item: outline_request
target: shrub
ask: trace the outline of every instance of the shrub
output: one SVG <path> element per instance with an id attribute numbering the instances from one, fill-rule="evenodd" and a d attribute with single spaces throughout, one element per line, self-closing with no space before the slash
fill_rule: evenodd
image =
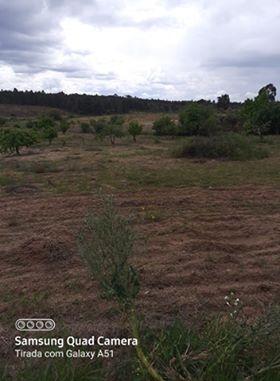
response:
<path id="1" fill-rule="evenodd" d="M 102 135 L 105 129 L 107 124 L 108 124 L 108 120 L 105 118 L 100 118 L 96 120 L 91 120 L 91 124 L 94 129 L 95 134 L 99 136 L 100 137 L 102 137 Z"/>
<path id="2" fill-rule="evenodd" d="M 229 108 L 230 104 L 230 98 L 228 94 L 223 94 L 225 95 L 222 95 L 218 97 L 217 106 L 218 108 L 223 109 L 225 110 Z"/>
<path id="3" fill-rule="evenodd" d="M 260 90 L 258 96 L 253 99 L 247 99 L 244 103 L 241 113 L 244 123 L 244 127 L 247 133 L 259 135 L 262 140 L 264 134 L 280 134 L 280 106 L 278 102 L 275 102 L 276 88 L 271 84 L 270 84 Z"/>
<path id="4" fill-rule="evenodd" d="M 56 110 L 53 110 L 49 112 L 49 117 L 55 121 L 60 121 L 62 120 L 62 116 L 60 111 Z"/>
<path id="5" fill-rule="evenodd" d="M 185 108 L 179 115 L 180 122 L 179 129 L 179 135 L 188 136 L 198 135 L 203 136 L 209 136 L 217 134 L 219 132 L 220 128 L 218 120 L 212 109 L 210 107 L 201 105 L 196 103 L 193 103 Z"/>
<path id="6" fill-rule="evenodd" d="M 25 127 L 29 129 L 35 129 L 39 128 L 38 123 L 38 121 L 34 120 L 29 120 L 25 123 Z"/>
<path id="7" fill-rule="evenodd" d="M 177 135 L 178 131 L 177 127 L 175 123 L 170 117 L 166 115 L 167 116 L 163 116 L 155 121 L 153 124 L 153 130 L 155 131 L 155 135 L 160 136 L 172 136 Z"/>
<path id="8" fill-rule="evenodd" d="M 82 122 L 80 126 L 81 132 L 87 134 L 92 132 L 91 128 L 89 124 L 89 123 Z"/>
<path id="9" fill-rule="evenodd" d="M 79 235 L 78 242 L 80 253 L 88 265 L 90 270 L 94 277 L 98 282 L 103 293 L 107 298 L 117 301 L 120 310 L 125 316 L 128 321 L 133 337 L 139 340 L 136 349 L 137 355 L 141 364 L 153 380 L 158 381 L 164 381 L 153 367 L 144 353 L 139 338 L 139 324 L 135 310 L 135 299 L 139 292 L 139 283 L 138 274 L 132 266 L 127 262 L 133 253 L 134 241 L 134 235 L 131 229 L 131 225 L 129 220 L 117 214 L 113 204 L 112 199 L 108 198 L 104 200 L 104 207 L 101 215 L 97 216 L 90 214 L 86 219 Z"/>
<path id="10" fill-rule="evenodd" d="M 11 129 L 0 130 L 0 151 L 3 153 L 15 153 L 20 154 L 20 149 L 23 147 L 29 147 L 35 144 L 38 140 L 38 136 L 35 131 L 30 130 L 21 128 L 9 128 Z"/>
<path id="11" fill-rule="evenodd" d="M 235 134 L 227 134 L 211 137 L 195 137 L 189 142 L 184 144 L 176 150 L 174 153 L 176 157 L 190 157 L 203 158 L 218 159 L 241 160 L 262 159 L 268 156 L 267 151 L 263 148 L 258 147 L 256 143 L 241 135 Z"/>
<path id="12" fill-rule="evenodd" d="M 70 125 L 68 121 L 64 119 L 65 120 L 61 120 L 60 125 L 60 129 L 63 134 L 64 136 L 69 129 L 70 127 Z"/>
<path id="13" fill-rule="evenodd" d="M 136 142 L 136 137 L 141 134 L 143 128 L 142 127 L 139 123 L 138 121 L 131 121 L 128 128 L 128 133 L 133 137 L 133 141 Z"/>
<path id="14" fill-rule="evenodd" d="M 57 129 L 55 127 L 47 126 L 49 127 L 45 127 L 42 131 L 42 135 L 43 139 L 49 140 L 48 141 L 50 145 L 54 139 L 58 136 Z"/>
<path id="15" fill-rule="evenodd" d="M 6 118 L 0 117 L 0 126 L 4 126 L 6 122 Z"/>
<path id="16" fill-rule="evenodd" d="M 38 120 L 36 124 L 36 128 L 40 129 L 42 130 L 46 128 L 53 127 L 55 126 L 55 122 L 51 119 L 47 117 L 42 117 L 42 118 Z"/>
<path id="17" fill-rule="evenodd" d="M 124 136 L 125 134 L 123 128 L 124 121 L 123 117 L 116 115 L 117 116 L 112 116 L 109 120 L 103 119 L 100 120 L 95 122 L 95 129 L 97 136 L 101 138 L 102 139 L 106 137 L 108 137 L 109 138 L 112 145 L 115 145 L 116 138 L 120 138 Z"/>

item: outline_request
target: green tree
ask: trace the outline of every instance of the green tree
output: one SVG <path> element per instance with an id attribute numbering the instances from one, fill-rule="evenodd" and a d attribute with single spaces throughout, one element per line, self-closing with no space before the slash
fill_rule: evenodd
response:
<path id="1" fill-rule="evenodd" d="M 220 129 L 219 123 L 216 116 L 213 111 L 210 107 L 201 105 L 197 103 L 193 103 L 189 105 L 180 113 L 179 118 L 180 119 L 179 132 L 180 135 L 191 136 L 195 135 L 208 136 L 215 135 Z"/>
<path id="2" fill-rule="evenodd" d="M 221 109 L 225 110 L 229 108 L 230 104 L 230 98 L 228 94 L 225 94 L 218 97 L 217 105 L 219 109 Z"/>
<path id="3" fill-rule="evenodd" d="M 178 130 L 176 125 L 174 121 L 167 115 L 161 117 L 155 121 L 154 121 L 153 126 L 153 130 L 154 130 L 156 135 L 161 136 L 172 136 L 177 135 Z"/>
<path id="4" fill-rule="evenodd" d="M 90 133 L 92 132 L 91 127 L 89 123 L 83 122 L 82 124 L 81 122 L 80 128 L 82 133 L 86 133 L 84 134 Z"/>
<path id="5" fill-rule="evenodd" d="M 272 119 L 272 107 L 271 102 L 268 95 L 265 91 L 260 91 L 258 96 L 254 100 L 248 99 L 245 102 L 242 110 L 242 114 L 244 119 L 244 127 L 247 133 L 251 133 L 257 135 L 262 139 L 264 134 L 268 133 L 271 125 Z"/>
<path id="6" fill-rule="evenodd" d="M 100 118 L 98 119 L 94 119 L 90 121 L 91 125 L 94 129 L 95 134 L 99 136 L 102 136 L 104 129 L 105 129 L 108 122 L 109 121 L 105 118 Z"/>
<path id="7" fill-rule="evenodd" d="M 69 129 L 70 127 L 70 125 L 68 121 L 64 119 L 65 120 L 61 120 L 60 125 L 60 129 L 63 134 L 64 136 Z"/>
<path id="8" fill-rule="evenodd" d="M 258 95 L 260 95 L 264 93 L 267 95 L 268 99 L 270 102 L 274 102 L 276 97 L 277 91 L 276 87 L 271 83 L 265 86 L 260 89 Z"/>
<path id="9" fill-rule="evenodd" d="M 0 131 L 0 151 L 3 153 L 12 153 L 16 152 L 19 156 L 21 147 L 29 147 L 33 145 L 38 141 L 38 137 L 37 133 L 33 130 L 26 129 L 20 128 L 10 128 L 8 129 L 4 129 Z"/>
<path id="10" fill-rule="evenodd" d="M 44 128 L 43 127 L 42 134 L 42 138 L 48 141 L 50 145 L 54 139 L 58 136 L 57 129 L 54 127 L 49 126 Z"/>
<path id="11" fill-rule="evenodd" d="M 120 138 L 124 136 L 125 135 L 123 127 L 124 121 L 124 120 L 121 116 L 115 115 L 117 116 L 112 116 L 106 123 L 105 121 L 102 130 L 100 127 L 100 132 L 97 134 L 102 138 L 107 137 L 109 138 L 112 145 L 115 145 L 116 138 Z"/>
<path id="12" fill-rule="evenodd" d="M 141 125 L 140 125 L 138 121 L 131 121 L 129 124 L 128 129 L 128 133 L 133 137 L 133 141 L 136 142 L 136 137 L 141 134 L 141 133 L 143 129 Z"/>

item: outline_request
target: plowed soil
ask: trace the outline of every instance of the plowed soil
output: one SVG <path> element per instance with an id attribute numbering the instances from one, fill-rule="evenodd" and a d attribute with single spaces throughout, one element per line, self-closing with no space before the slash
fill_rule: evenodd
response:
<path id="1" fill-rule="evenodd" d="M 133 216 L 134 228 L 138 235 L 135 252 L 132 261 L 141 274 L 141 292 L 138 299 L 138 309 L 150 324 L 164 324 L 175 317 L 179 317 L 186 321 L 194 320 L 197 313 L 226 311 L 224 296 L 233 290 L 244 304 L 244 313 L 252 317 L 271 304 L 280 302 L 280 211 L 279 207 L 280 191 L 275 187 L 238 187 L 229 189 L 167 188 L 119 192 L 114 195 L 117 208 L 121 214 Z M 77 251 L 75 239 L 84 215 L 90 208 L 97 212 L 101 203 L 96 196 L 67 194 L 53 196 L 26 192 L 1 195 L 0 243 L 1 267 L 0 313 L 2 330 L 12 330 L 16 319 L 23 317 L 51 317 L 55 319 L 59 328 L 67 327 L 73 333 L 88 333 L 89 329 L 103 333 L 121 328 L 120 317 L 114 304 L 101 298 L 95 280 L 91 278 Z"/>

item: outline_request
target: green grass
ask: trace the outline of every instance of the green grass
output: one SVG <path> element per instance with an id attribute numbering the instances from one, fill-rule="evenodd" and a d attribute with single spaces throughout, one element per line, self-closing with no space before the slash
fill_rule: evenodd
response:
<path id="1" fill-rule="evenodd" d="M 208 186 L 217 187 L 244 185 L 280 185 L 279 160 L 273 160 L 267 159 L 259 161 L 241 162 L 215 162 L 197 163 L 181 159 L 172 165 L 158 168 L 148 168 L 144 166 L 126 165 L 122 167 L 104 165 L 103 172 L 98 174 L 100 184 L 110 185 L 117 188 L 146 186 L 159 187 L 210 187 Z"/>
<path id="2" fill-rule="evenodd" d="M 280 349 L 279 345 L 280 333 L 280 307 L 274 307 L 266 315 L 259 318 L 253 323 L 249 323 L 242 315 L 242 309 L 236 318 L 215 316 L 208 320 L 202 317 L 197 319 L 197 326 L 185 326 L 179 320 L 160 330 L 151 329 L 142 326 L 141 333 L 142 344 L 154 365 L 165 381 L 189 380 L 194 381 L 280 381 Z M 7 366 L 0 376 L 1 381 L 92 381 L 150 381 L 149 377 L 139 364 L 134 351 L 130 348 L 127 348 L 118 355 L 119 350 L 115 348 L 116 356 L 108 361 L 102 363 L 97 360 L 82 362 L 78 360 L 73 361 L 69 359 L 37 360 L 30 360 L 24 363 L 14 361 L 12 367 Z"/>
<path id="3" fill-rule="evenodd" d="M 49 193 L 85 193 L 92 192 L 98 185 L 118 189 L 136 189 L 146 187 L 224 187 L 256 185 L 280 186 L 280 140 L 278 136 L 267 136 L 262 144 L 256 137 L 250 137 L 254 145 L 269 152 L 269 157 L 259 160 L 238 161 L 234 160 L 198 160 L 183 158 L 175 158 L 170 156 L 170 151 L 180 144 L 184 145 L 190 143 L 190 138 L 161 139 L 161 145 L 155 145 L 152 138 L 145 137 L 145 144 L 140 145 L 130 144 L 118 144 L 114 147 L 92 140 L 83 146 L 79 144 L 79 134 L 68 135 L 69 142 L 73 139 L 78 145 L 72 148 L 70 143 L 64 157 L 62 153 L 54 163 L 50 158 L 53 152 L 46 151 L 46 158 L 37 160 L 35 155 L 31 160 L 26 161 L 15 157 L 11 160 L 4 160 L 1 166 L 3 170 L 0 176 L 0 187 L 24 181 L 39 187 L 40 190 Z"/>

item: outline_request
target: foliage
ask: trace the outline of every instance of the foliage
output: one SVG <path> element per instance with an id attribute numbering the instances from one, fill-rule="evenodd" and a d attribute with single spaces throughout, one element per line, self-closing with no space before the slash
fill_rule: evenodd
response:
<path id="1" fill-rule="evenodd" d="M 46 126 L 48 127 L 44 127 L 42 131 L 42 138 L 48 140 L 49 144 L 51 144 L 54 139 L 58 136 L 57 129 L 53 126 Z"/>
<path id="2" fill-rule="evenodd" d="M 91 128 L 89 123 L 82 122 L 80 126 L 81 132 L 87 134 L 92 132 Z"/>
<path id="3" fill-rule="evenodd" d="M 64 119 L 60 121 L 60 128 L 61 132 L 65 135 L 68 130 L 69 130 L 70 126 L 69 122 L 66 120 Z"/>
<path id="4" fill-rule="evenodd" d="M 55 122 L 51 118 L 45 117 L 41 117 L 43 118 L 40 118 L 37 122 L 35 126 L 40 130 L 41 130 L 53 127 L 55 126 Z"/>
<path id="5" fill-rule="evenodd" d="M 107 138 L 109 138 L 112 145 L 115 145 L 116 138 L 120 138 L 124 136 L 125 135 L 123 127 L 124 121 L 123 117 L 122 117 L 118 115 L 114 115 L 116 116 L 112 116 L 109 120 L 104 119 L 100 121 L 96 126 L 95 124 L 96 129 L 98 125 L 97 135 L 101 138 L 109 137 Z"/>
<path id="6" fill-rule="evenodd" d="M 26 381 L 104 381 L 103 373 L 100 361 L 95 360 L 93 364 L 87 362 L 83 362 L 78 360 L 62 359 L 53 359 L 46 364 L 39 364 L 38 361 L 35 367 L 34 364 L 27 363 L 23 370 L 19 371 L 17 380 Z"/>
<path id="7" fill-rule="evenodd" d="M 197 103 L 193 103 L 185 108 L 180 114 L 180 120 L 179 133 L 180 135 L 189 136 L 197 135 L 206 136 L 210 136 L 216 134 L 220 129 L 220 127 L 217 118 L 212 109 L 208 106 L 204 106 Z"/>
<path id="8" fill-rule="evenodd" d="M 133 138 L 134 142 L 136 142 L 136 137 L 142 133 L 143 128 L 138 121 L 131 121 L 129 124 L 128 128 L 128 132 Z"/>
<path id="9" fill-rule="evenodd" d="M 3 153 L 15 153 L 19 154 L 22 147 L 29 147 L 33 145 L 38 141 L 38 137 L 35 131 L 30 130 L 21 128 L 11 128 L 7 129 L 0 130 L 0 151 Z"/>
<path id="10" fill-rule="evenodd" d="M 228 109 L 230 105 L 230 98 L 228 94 L 225 94 L 220 96 L 219 95 L 217 103 L 217 107 L 224 110 Z"/>
<path id="11" fill-rule="evenodd" d="M 262 316 L 250 322 L 245 317 L 233 318 L 229 316 L 215 316 L 208 320 L 203 317 L 196 317 L 200 324 L 187 325 L 178 319 L 161 329 L 151 329 L 143 325 L 141 331 L 142 343 L 145 351 L 149 352 L 154 367 L 158 369 L 165 381 L 177 381 L 181 380 L 192 381 L 279 381 L 280 357 L 280 308 L 276 306 Z M 52 381 L 56 380 L 65 381 L 98 381 L 117 380 L 146 381 L 151 379 L 145 367 L 139 368 L 138 358 L 130 351 L 120 357 L 118 365 L 109 371 L 101 361 L 85 362 L 60 359 L 53 359 L 48 363 L 29 360 L 20 369 L 16 369 L 13 364 L 9 369 L 8 365 L 0 371 L 0 380 L 7 381 Z"/>
<path id="12" fill-rule="evenodd" d="M 6 118 L 0 117 L 0 126 L 4 126 L 6 122 Z"/>
<path id="13" fill-rule="evenodd" d="M 139 324 L 135 310 L 135 299 L 139 292 L 139 285 L 138 272 L 127 262 L 133 252 L 134 238 L 129 219 L 123 217 L 117 214 L 111 198 L 104 199 L 103 213 L 100 216 L 88 215 L 79 234 L 78 242 L 80 253 L 88 265 L 90 270 L 94 277 L 99 283 L 101 289 L 106 297 L 117 301 L 119 306 L 120 310 L 128 320 L 133 337 L 140 340 L 139 333 Z M 137 355 L 142 365 L 153 380 L 158 381 L 164 381 L 153 367 L 144 353 L 139 341 L 136 349 Z"/>
<path id="14" fill-rule="evenodd" d="M 255 142 L 250 141 L 249 139 L 241 135 L 232 133 L 210 137 L 195 137 L 189 142 L 185 143 L 174 152 L 176 157 L 194 157 L 201 158 L 220 159 L 218 158 L 233 160 L 245 160 L 262 159 L 268 156 L 267 151 L 263 148 L 258 147 Z"/>
<path id="15" fill-rule="evenodd" d="M 106 199 L 103 212 L 101 216 L 88 215 L 85 221 L 78 240 L 80 251 L 83 257 L 88 264 L 94 278 L 98 280 L 105 295 L 109 298 L 116 299 L 123 307 L 129 307 L 137 295 L 139 288 L 138 276 L 134 269 L 127 262 L 133 251 L 134 236 L 130 228 L 130 221 L 117 214 L 111 199 Z"/>
<path id="16" fill-rule="evenodd" d="M 163 116 L 156 120 L 153 124 L 153 131 L 154 129 L 156 135 L 159 136 L 172 136 L 177 135 L 178 132 L 177 127 L 174 121 L 167 115 L 165 116 Z"/>
<path id="17" fill-rule="evenodd" d="M 100 119 L 95 119 L 90 122 L 92 126 L 94 129 L 95 134 L 100 137 L 102 137 L 102 135 L 105 129 L 108 122 L 106 118 L 98 118 Z"/>
<path id="18" fill-rule="evenodd" d="M 244 103 L 241 113 L 243 118 L 244 123 L 244 127 L 247 132 L 252 134 L 259 135 L 261 139 L 265 134 L 280 134 L 280 107 L 279 103 L 274 102 L 275 97 L 276 93 L 276 88 L 271 84 L 266 86 L 260 90 L 258 96 L 253 99 L 247 99 Z"/>
<path id="19" fill-rule="evenodd" d="M 0 90 L 0 104 L 6 104 L 29 105 L 55 107 L 69 112 L 73 114 L 90 115 L 124 114 L 131 111 L 150 112 L 176 112 L 187 103 L 186 102 L 180 101 L 172 101 L 153 99 L 143 99 L 135 97 L 129 97 L 113 95 L 108 96 L 94 95 L 66 94 L 62 92 L 58 93 L 47 93 L 40 91 L 36 92 L 32 91 L 19 91 L 15 89 L 14 91 L 4 90 Z"/>
<path id="20" fill-rule="evenodd" d="M 259 95 L 266 94 L 267 97 L 270 102 L 274 102 L 276 97 L 277 91 L 276 87 L 271 83 L 270 83 L 259 90 Z"/>
<path id="21" fill-rule="evenodd" d="M 60 111 L 56 110 L 51 110 L 49 113 L 49 117 L 55 121 L 59 122 L 60 121 L 62 120 L 62 116 Z"/>

